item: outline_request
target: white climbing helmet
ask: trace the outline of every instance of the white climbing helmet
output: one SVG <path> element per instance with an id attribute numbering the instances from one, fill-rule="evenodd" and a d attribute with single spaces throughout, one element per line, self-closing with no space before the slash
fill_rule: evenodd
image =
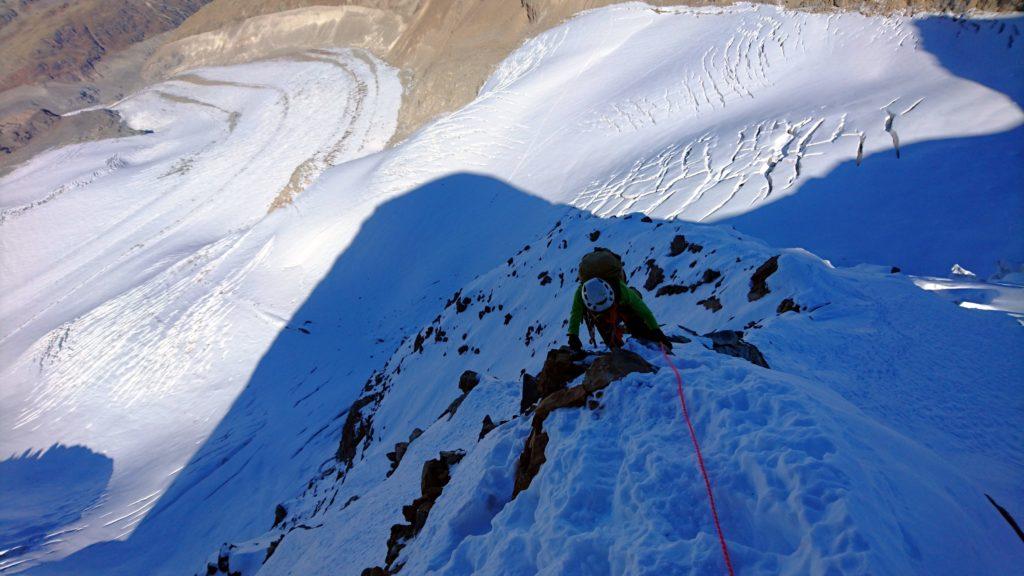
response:
<path id="1" fill-rule="evenodd" d="M 593 312 L 598 313 L 603 312 L 612 306 L 615 300 L 615 294 L 610 284 L 604 280 L 599 278 L 591 278 L 584 283 L 582 289 L 582 295 L 583 301 L 586 307 Z"/>

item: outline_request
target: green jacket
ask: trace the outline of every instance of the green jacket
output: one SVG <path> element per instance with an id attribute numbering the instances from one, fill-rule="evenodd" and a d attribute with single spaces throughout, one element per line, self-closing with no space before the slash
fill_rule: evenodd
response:
<path id="1" fill-rule="evenodd" d="M 647 327 L 653 330 L 661 330 L 653 314 L 643 301 L 639 295 L 624 282 L 620 281 L 618 287 L 619 299 L 616 304 L 627 313 L 639 317 Z M 569 322 L 568 334 L 578 335 L 585 308 L 582 296 L 582 284 L 575 291 Z"/>

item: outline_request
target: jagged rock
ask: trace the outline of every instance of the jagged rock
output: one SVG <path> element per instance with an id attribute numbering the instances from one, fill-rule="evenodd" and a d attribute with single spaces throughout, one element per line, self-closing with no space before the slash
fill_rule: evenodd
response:
<path id="1" fill-rule="evenodd" d="M 658 297 L 666 295 L 673 295 L 688 292 L 695 292 L 700 286 L 714 282 L 723 276 L 720 271 L 709 268 L 704 271 L 700 279 L 696 282 L 689 285 L 671 284 L 663 286 L 657 290 L 655 296 Z"/>
<path id="2" fill-rule="evenodd" d="M 599 230 L 595 230 L 589 234 L 589 238 L 592 242 L 597 240 L 600 237 L 601 233 Z"/>
<path id="3" fill-rule="evenodd" d="M 421 476 L 421 491 L 424 496 L 439 495 L 443 487 L 450 479 L 448 472 L 448 466 L 440 459 L 433 459 L 428 461 L 424 464 Z"/>
<path id="4" fill-rule="evenodd" d="M 395 470 L 406 452 L 408 448 L 408 442 L 399 442 L 395 444 L 395 450 L 387 453 L 386 456 L 392 463 L 392 470 Z"/>
<path id="5" fill-rule="evenodd" d="M 686 344 L 692 342 L 692 340 L 684 335 L 678 334 L 676 335 L 667 335 L 667 338 L 672 342 L 682 344 Z"/>
<path id="6" fill-rule="evenodd" d="M 720 353 L 744 359 L 756 365 L 766 368 L 770 368 L 760 350 L 753 345 L 743 340 L 743 332 L 728 330 L 723 330 L 709 333 L 705 335 L 712 340 L 713 350 Z"/>
<path id="7" fill-rule="evenodd" d="M 520 412 L 524 413 L 539 400 L 540 396 L 537 386 L 536 378 L 529 374 L 524 372 L 522 376 L 522 392 L 521 397 Z"/>
<path id="8" fill-rule="evenodd" d="M 599 357 L 588 367 L 582 385 L 588 392 L 593 393 L 606 387 L 612 382 L 616 381 L 632 373 L 652 373 L 657 370 L 639 355 L 629 351 L 619 349 Z"/>
<path id="9" fill-rule="evenodd" d="M 513 498 L 528 487 L 546 460 L 545 449 L 548 442 L 548 435 L 543 429 L 543 423 L 549 413 L 559 408 L 582 407 L 586 405 L 588 397 L 627 375 L 636 372 L 654 372 L 655 368 L 637 354 L 624 350 L 615 350 L 594 360 L 586 369 L 583 382 L 579 385 L 554 391 L 541 400 L 533 416 L 531 432 L 526 441 L 516 469 Z M 549 351 L 549 359 L 553 356 Z"/>
<path id="10" fill-rule="evenodd" d="M 344 463 L 348 471 L 352 466 L 359 444 L 368 438 L 372 429 L 372 417 L 363 415 L 361 410 L 376 400 L 379 396 L 375 395 L 365 396 L 355 401 L 349 409 L 342 430 L 342 437 L 336 455 L 337 460 Z"/>
<path id="11" fill-rule="evenodd" d="M 780 302 L 777 308 L 777 314 L 782 314 L 790 311 L 799 313 L 801 311 L 801 307 L 795 303 L 795 301 L 791 298 L 786 298 Z"/>
<path id="12" fill-rule="evenodd" d="M 438 418 L 439 419 L 447 415 L 449 419 L 454 416 L 458 408 L 468 395 L 471 390 L 479 383 L 479 375 L 475 372 L 471 370 L 466 370 L 460 377 L 458 386 L 463 393 L 454 400 Z M 476 353 L 480 353 L 478 349 L 474 349 Z"/>
<path id="13" fill-rule="evenodd" d="M 748 301 L 752 302 L 760 299 L 770 292 L 766 282 L 767 278 L 777 271 L 778 267 L 778 255 L 770 258 L 759 266 L 755 271 L 751 278 L 750 285 L 750 289 L 748 293 Z"/>
<path id="14" fill-rule="evenodd" d="M 264 564 L 272 556 L 281 542 L 284 538 L 286 534 L 281 534 L 280 536 L 272 541 L 271 542 L 268 547 L 263 562 Z"/>
<path id="15" fill-rule="evenodd" d="M 671 242 L 670 246 L 669 255 L 673 257 L 681 254 L 688 249 L 689 244 L 683 235 L 676 235 Z"/>
<path id="16" fill-rule="evenodd" d="M 480 379 L 479 374 L 471 370 L 465 370 L 460 377 L 458 387 L 465 394 L 467 394 L 479 383 Z"/>
<path id="17" fill-rule="evenodd" d="M 712 295 L 708 298 L 697 302 L 698 305 L 700 305 L 713 312 L 716 312 L 722 309 L 723 307 L 720 301 L 717 296 Z"/>
<path id="18" fill-rule="evenodd" d="M 461 450 L 456 450 L 452 451 L 440 451 L 440 460 L 449 468 L 460 462 L 466 455 L 465 451 Z"/>
<path id="19" fill-rule="evenodd" d="M 408 441 L 396 443 L 395 448 L 393 452 L 389 452 L 385 455 L 391 462 L 391 468 L 386 474 L 389 478 L 398 467 L 408 450 L 409 445 L 423 433 L 422 429 L 415 428 L 410 435 Z M 460 397 L 461 400 L 464 396 Z"/>
<path id="20" fill-rule="evenodd" d="M 483 439 L 490 431 L 494 430 L 497 426 L 492 419 L 490 415 L 486 415 L 483 420 L 481 430 L 478 436 L 478 440 Z"/>
<path id="21" fill-rule="evenodd" d="M 655 295 L 657 297 L 668 295 L 674 295 L 687 292 L 690 289 L 684 285 L 675 284 L 671 284 L 660 287 L 657 291 Z"/>
<path id="22" fill-rule="evenodd" d="M 388 576 L 388 572 L 384 568 L 380 567 L 373 567 L 365 569 L 361 572 L 361 576 Z"/>
<path id="23" fill-rule="evenodd" d="M 583 353 L 575 352 L 566 346 L 564 346 L 549 352 L 541 371 L 537 378 L 538 393 L 543 397 L 555 391 L 564 389 L 568 383 L 586 371 L 586 366 L 576 363 L 583 358 Z"/>
<path id="24" fill-rule="evenodd" d="M 664 270 L 658 266 L 654 259 L 649 259 L 645 262 L 648 271 L 648 275 L 643 288 L 648 291 L 652 291 L 665 280 Z"/>
<path id="25" fill-rule="evenodd" d="M 277 504 L 275 511 L 275 516 L 272 528 L 277 527 L 287 516 L 287 511 L 285 507 L 281 504 Z"/>
<path id="26" fill-rule="evenodd" d="M 710 268 L 705 270 L 700 281 L 695 285 L 690 287 L 692 292 L 697 286 L 711 283 L 721 277 L 721 273 L 718 271 Z"/>
<path id="27" fill-rule="evenodd" d="M 403 518 L 409 523 L 392 525 L 387 545 L 387 552 L 385 560 L 385 567 L 375 567 L 362 570 L 362 575 L 389 575 L 401 568 L 392 568 L 405 545 L 421 531 L 425 524 L 433 505 L 451 479 L 451 467 L 458 463 L 465 455 L 465 451 L 457 450 L 455 451 L 440 451 L 439 458 L 426 461 L 421 472 L 421 496 L 415 499 L 412 504 L 402 507 Z"/>

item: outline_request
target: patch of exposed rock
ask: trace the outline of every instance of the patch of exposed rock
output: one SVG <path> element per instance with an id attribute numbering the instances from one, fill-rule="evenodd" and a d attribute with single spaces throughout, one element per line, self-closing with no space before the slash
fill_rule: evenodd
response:
<path id="1" fill-rule="evenodd" d="M 543 427 L 544 420 L 552 411 L 563 408 L 579 408 L 587 405 L 588 398 L 593 394 L 631 373 L 650 373 L 657 370 L 637 354 L 624 350 L 615 350 L 594 360 L 585 370 L 585 375 L 582 383 L 576 386 L 566 387 L 567 383 L 576 377 L 562 381 L 559 388 L 554 381 L 550 383 L 554 390 L 543 396 L 534 413 L 530 434 L 525 443 L 523 451 L 518 461 L 515 477 L 513 498 L 528 488 L 546 460 L 545 451 L 549 438 Z M 559 350 L 552 350 L 541 372 L 567 377 L 573 371 L 565 371 L 564 356 Z"/>
<path id="2" fill-rule="evenodd" d="M 772 291 L 767 285 L 767 279 L 778 270 L 778 254 L 768 259 L 757 268 L 751 278 L 750 283 L 750 289 L 748 293 L 748 301 L 752 302 L 760 299 Z"/>
<path id="3" fill-rule="evenodd" d="M 392 525 L 389 540 L 388 538 L 385 565 L 368 568 L 362 571 L 362 576 L 371 576 L 395 574 L 403 567 L 395 564 L 402 550 L 424 527 L 432 507 L 443 492 L 444 487 L 451 481 L 451 470 L 465 455 L 465 451 L 441 451 L 439 457 L 425 462 L 421 474 L 421 495 L 410 504 L 402 507 L 402 514 L 407 523 Z"/>
<path id="4" fill-rule="evenodd" d="M 723 330 L 709 333 L 704 336 L 711 339 L 713 350 L 716 352 L 740 358 L 759 366 L 766 368 L 770 368 L 766 360 L 763 355 L 757 347 L 743 339 L 744 333 L 739 331 L 729 330 Z"/>
<path id="5" fill-rule="evenodd" d="M 525 412 L 539 400 L 565 387 L 568 383 L 587 371 L 587 366 L 584 361 L 587 356 L 581 352 L 575 352 L 565 346 L 555 349 L 549 350 L 541 371 L 536 377 L 527 373 L 523 373 L 523 384 L 520 411 Z"/>

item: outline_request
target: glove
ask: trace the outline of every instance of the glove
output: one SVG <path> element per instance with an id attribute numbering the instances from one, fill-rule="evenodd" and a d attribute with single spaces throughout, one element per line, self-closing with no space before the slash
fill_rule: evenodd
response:
<path id="1" fill-rule="evenodd" d="M 568 344 L 570 348 L 575 351 L 582 350 L 582 342 L 577 334 L 568 334 Z"/>

